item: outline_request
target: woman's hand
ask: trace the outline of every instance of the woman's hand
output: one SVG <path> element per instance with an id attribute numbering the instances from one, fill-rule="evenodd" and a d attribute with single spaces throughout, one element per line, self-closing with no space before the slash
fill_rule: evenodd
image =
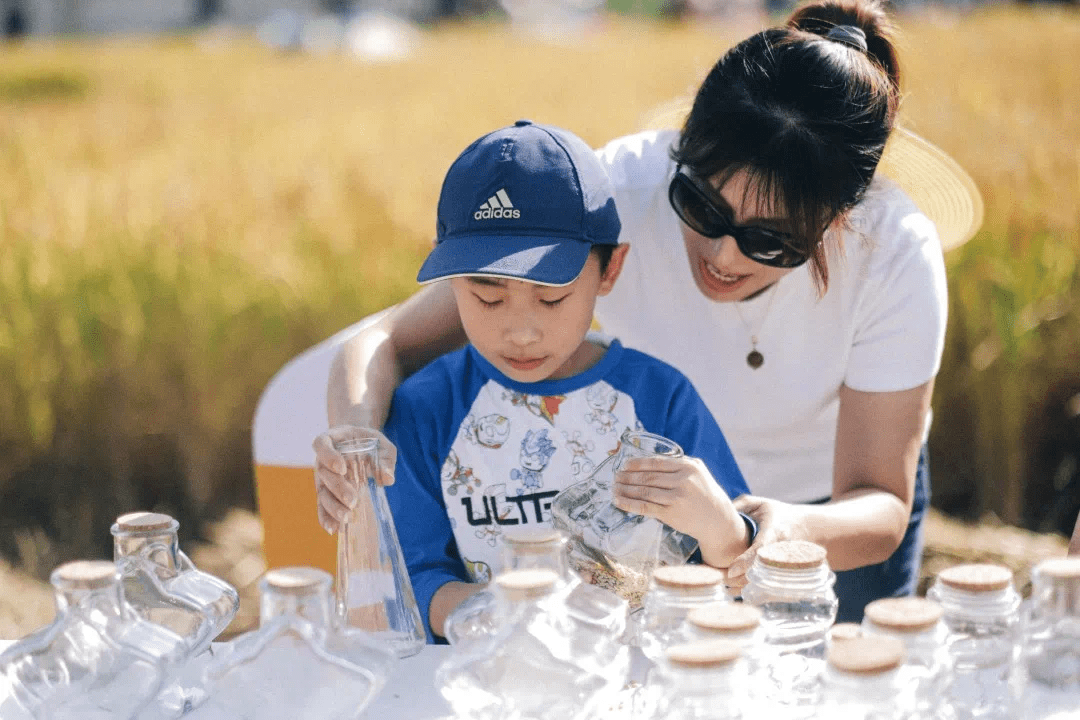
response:
<path id="1" fill-rule="evenodd" d="M 791 540 L 813 540 L 806 530 L 800 507 L 779 501 L 752 495 L 744 495 L 735 499 L 734 506 L 738 512 L 746 514 L 756 522 L 758 529 L 754 543 L 729 566 L 727 574 L 727 586 L 734 590 L 740 590 L 747 585 L 746 572 L 752 564 L 758 550 L 765 545 L 773 542 Z"/>
<path id="2" fill-rule="evenodd" d="M 628 459 L 616 474 L 613 504 L 624 511 L 650 516 L 699 541 L 705 562 L 716 567 L 724 567 L 746 549 L 748 538 L 745 524 L 722 487 L 718 485 L 704 462 L 697 458 L 683 456 L 677 458 L 653 457 Z"/>
<path id="3" fill-rule="evenodd" d="M 332 428 L 316 437 L 312 445 L 316 455 L 315 478 L 319 522 L 328 533 L 332 534 L 338 531 L 348 512 L 357 503 L 358 491 L 346 477 L 347 465 L 345 459 L 335 448 L 335 443 L 354 439 L 375 438 L 379 439 L 379 474 L 376 479 L 379 484 L 385 486 L 393 484 L 397 448 L 378 430 L 350 425 L 340 425 Z"/>

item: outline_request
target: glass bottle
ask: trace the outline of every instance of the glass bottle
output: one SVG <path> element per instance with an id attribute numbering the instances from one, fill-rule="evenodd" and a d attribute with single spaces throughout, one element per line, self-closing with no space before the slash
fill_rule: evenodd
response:
<path id="1" fill-rule="evenodd" d="M 760 657 L 762 665 L 751 688 L 756 702 L 774 715 L 786 717 L 802 717 L 811 715 L 819 695 L 821 674 L 824 668 L 826 634 L 836 618 L 838 603 L 834 590 L 835 575 L 828 566 L 824 547 L 805 541 L 783 541 L 765 545 L 760 549 L 747 573 L 748 583 L 742 593 L 743 601 L 761 609 L 762 640 Z"/>
<path id="2" fill-rule="evenodd" d="M 942 701 L 950 675 L 951 663 L 945 639 L 948 630 L 942 620 L 943 609 L 936 601 L 920 597 L 881 598 L 868 604 L 865 609 L 862 627 L 870 634 L 894 637 L 904 643 L 905 661 L 901 673 L 906 680 L 913 695 L 915 720 L 942 720 L 953 716 L 951 708 Z"/>
<path id="3" fill-rule="evenodd" d="M 761 641 L 762 632 L 760 627 L 761 611 L 756 607 L 743 602 L 731 602 L 723 601 L 692 609 L 687 615 L 683 631 L 683 639 L 687 641 L 702 640 L 729 640 L 737 643 L 740 647 L 744 662 L 752 655 Z"/>
<path id="4" fill-rule="evenodd" d="M 584 720 L 595 717 L 598 710 L 610 704 L 625 683 L 629 664 L 628 649 L 621 645 L 614 653 L 609 650 L 615 643 L 597 649 L 588 630 L 570 614 L 558 597 L 560 579 L 556 572 L 549 569 L 508 570 L 496 576 L 494 592 L 503 621 L 494 635 L 469 644 L 450 656 L 436 671 L 436 684 L 457 715 L 472 720 L 504 720 L 508 718 L 526 718 L 530 720 Z"/>
<path id="5" fill-rule="evenodd" d="M 870 634 L 840 639 L 829 646 L 826 666 L 822 680 L 822 702 L 817 716 L 834 720 L 902 720 L 908 716 L 910 699 L 900 670 L 904 661 L 904 649 L 902 641 L 897 638 Z"/>
<path id="6" fill-rule="evenodd" d="M 629 602 L 632 612 L 640 607 L 653 570 L 662 561 L 669 564 L 682 564 L 698 546 L 696 540 L 673 530 L 654 518 L 623 511 L 613 505 L 613 487 L 616 473 L 628 458 L 657 456 L 678 458 L 684 453 L 675 442 L 651 433 L 627 430 L 621 436 L 618 450 L 598 466 L 586 479 L 563 490 L 553 499 L 551 507 L 553 525 L 567 534 L 569 539 L 569 560 L 572 568 L 590 582 L 612 591 Z"/>
<path id="7" fill-rule="evenodd" d="M 659 567 L 655 569 L 638 621 L 640 628 L 640 643 L 643 653 L 655 662 L 662 658 L 666 648 L 679 640 L 682 636 L 687 615 L 692 610 L 725 601 L 724 573 L 706 565 L 677 565 Z"/>
<path id="8" fill-rule="evenodd" d="M 101 561 L 75 561 L 59 566 L 50 577 L 55 592 L 56 616 L 51 624 L 11 645 L 0 657 L 0 675 L 4 676 L 20 709 L 40 720 L 130 720 L 156 696 L 167 674 L 185 661 L 187 648 L 183 639 L 165 628 L 142 620 L 124 600 L 119 570 L 113 563 Z"/>
<path id="9" fill-rule="evenodd" d="M 946 691 L 947 701 L 959 719 L 977 718 L 981 720 L 1014 720 L 1018 713 L 1015 687 L 1021 600 L 1013 585 L 1013 573 L 1006 567 L 990 564 L 969 564 L 947 568 L 938 574 L 926 596 L 942 605 L 944 622 L 947 628 L 945 642 L 952 668 Z"/>
<path id="10" fill-rule="evenodd" d="M 1032 569 L 1032 593 L 1024 631 L 1023 658 L 1026 680 L 1023 699 L 1024 720 L 1062 720 L 1080 717 L 1080 557 L 1046 559 Z"/>
<path id="11" fill-rule="evenodd" d="M 357 492 L 358 501 L 349 512 L 339 533 L 335 593 L 338 616 L 345 625 L 370 633 L 380 643 L 392 647 L 399 657 L 407 657 L 420 651 L 426 642 L 426 634 L 383 487 L 377 484 L 379 456 L 378 440 L 374 438 L 339 441 L 335 446 L 347 462 L 347 477 Z"/>
<path id="12" fill-rule="evenodd" d="M 326 572 L 305 566 L 269 570 L 260 582 L 260 627 L 233 640 L 230 652 L 210 662 L 203 677 L 211 698 L 191 715 L 191 719 L 227 717 L 231 720 L 263 720 L 267 718 L 298 718 L 315 717 L 327 720 L 356 720 L 384 684 L 396 655 L 386 649 L 379 649 L 365 633 L 337 627 L 331 597 L 333 578 Z"/>
<path id="13" fill-rule="evenodd" d="M 669 647 L 654 672 L 652 682 L 656 689 L 658 698 L 655 710 L 649 717 L 659 720 L 740 720 L 744 717 L 746 673 L 740 657 L 741 649 L 738 643 L 730 640 L 716 639 L 680 644 Z"/>

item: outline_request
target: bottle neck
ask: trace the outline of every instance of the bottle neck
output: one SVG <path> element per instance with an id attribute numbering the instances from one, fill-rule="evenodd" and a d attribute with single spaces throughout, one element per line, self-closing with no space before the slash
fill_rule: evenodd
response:
<path id="1" fill-rule="evenodd" d="M 976 592 L 960 589 L 937 580 L 926 595 L 941 605 L 946 619 L 961 619 L 975 621 L 1012 621 L 1018 619 L 1018 610 L 1022 600 L 1012 585 L 999 589 Z"/>
<path id="2" fill-rule="evenodd" d="M 659 673 L 663 680 L 664 692 L 666 696 L 679 699 L 681 708 L 691 707 L 700 708 L 700 714 L 693 717 L 718 718 L 723 719 L 729 717 L 718 706 L 717 698 L 727 698 L 732 699 L 743 694 L 742 684 L 738 681 L 741 668 L 741 659 L 726 664 L 698 667 L 677 665 L 665 663 Z M 739 705 L 730 701 L 722 704 L 733 709 Z"/>
<path id="3" fill-rule="evenodd" d="M 118 582 L 102 587 L 90 589 L 61 582 L 54 581 L 54 591 L 57 616 L 71 615 L 76 614 L 104 620 L 122 618 L 126 616 L 126 605 L 123 598 L 122 585 Z"/>
<path id="4" fill-rule="evenodd" d="M 944 623 L 940 621 L 928 629 L 912 632 L 905 632 L 892 627 L 877 624 L 865 616 L 862 624 L 867 632 L 897 638 L 903 643 L 908 664 L 929 664 L 934 658 L 937 653 L 944 651 L 947 633 L 947 629 Z"/>
<path id="5" fill-rule="evenodd" d="M 325 629 L 332 625 L 332 608 L 329 585 L 306 588 L 302 591 L 291 590 L 285 591 L 272 587 L 262 587 L 260 602 L 260 624 L 266 624 L 277 618 L 298 618 L 306 621 L 316 628 Z"/>
<path id="6" fill-rule="evenodd" d="M 722 586 L 673 587 L 661 585 L 655 585 L 644 598 L 645 606 L 648 611 L 662 611 L 666 609 L 688 610 L 721 601 L 726 600 L 726 594 Z"/>
<path id="7" fill-rule="evenodd" d="M 564 583 L 577 578 L 570 570 L 564 543 L 551 543 L 520 545 L 512 543 L 504 543 L 504 554 L 505 570 L 526 570 L 541 569 L 554 571 Z"/>
<path id="8" fill-rule="evenodd" d="M 830 665 L 826 667 L 822 680 L 826 703 L 838 705 L 856 704 L 884 710 L 894 708 L 901 689 L 901 674 L 899 668 L 875 673 L 851 673 L 838 670 Z"/>
<path id="9" fill-rule="evenodd" d="M 143 559 L 152 564 L 159 575 L 166 576 L 176 575 L 183 570 L 176 530 L 138 531 L 125 530 L 114 528 L 114 559 L 118 561 L 125 559 Z"/>
<path id="10" fill-rule="evenodd" d="M 835 582 L 835 575 L 826 564 L 803 569 L 781 568 L 761 562 L 760 559 L 756 559 L 747 572 L 748 581 L 767 591 L 784 595 L 818 595 L 830 592 Z"/>

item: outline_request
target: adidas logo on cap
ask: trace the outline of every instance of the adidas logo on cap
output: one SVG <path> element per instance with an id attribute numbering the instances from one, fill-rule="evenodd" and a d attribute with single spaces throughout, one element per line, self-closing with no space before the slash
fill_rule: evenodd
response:
<path id="1" fill-rule="evenodd" d="M 496 194 L 492 196 L 475 211 L 473 216 L 475 220 L 498 218 L 516 219 L 520 218 L 520 211 L 514 207 L 505 189 L 499 189 Z"/>

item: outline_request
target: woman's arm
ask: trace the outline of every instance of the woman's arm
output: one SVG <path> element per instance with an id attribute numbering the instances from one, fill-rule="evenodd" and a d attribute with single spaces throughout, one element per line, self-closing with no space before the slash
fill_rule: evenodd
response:
<path id="1" fill-rule="evenodd" d="M 1080 515 L 1079 513 L 1074 528 L 1069 546 L 1068 553 L 1070 555 L 1080 555 Z"/>
<path id="2" fill-rule="evenodd" d="M 832 495 L 830 502 L 820 505 L 795 505 L 752 496 L 736 499 L 736 508 L 754 518 L 759 524 L 758 536 L 750 550 L 735 561 L 729 570 L 728 582 L 735 588 L 745 585 L 745 574 L 758 547 L 777 540 L 800 539 L 812 541 L 827 548 L 829 565 L 835 570 L 846 570 L 884 561 L 897 549 L 906 531 L 913 501 L 916 471 L 933 385 L 933 380 L 910 390 L 872 393 L 841 387 Z"/>

